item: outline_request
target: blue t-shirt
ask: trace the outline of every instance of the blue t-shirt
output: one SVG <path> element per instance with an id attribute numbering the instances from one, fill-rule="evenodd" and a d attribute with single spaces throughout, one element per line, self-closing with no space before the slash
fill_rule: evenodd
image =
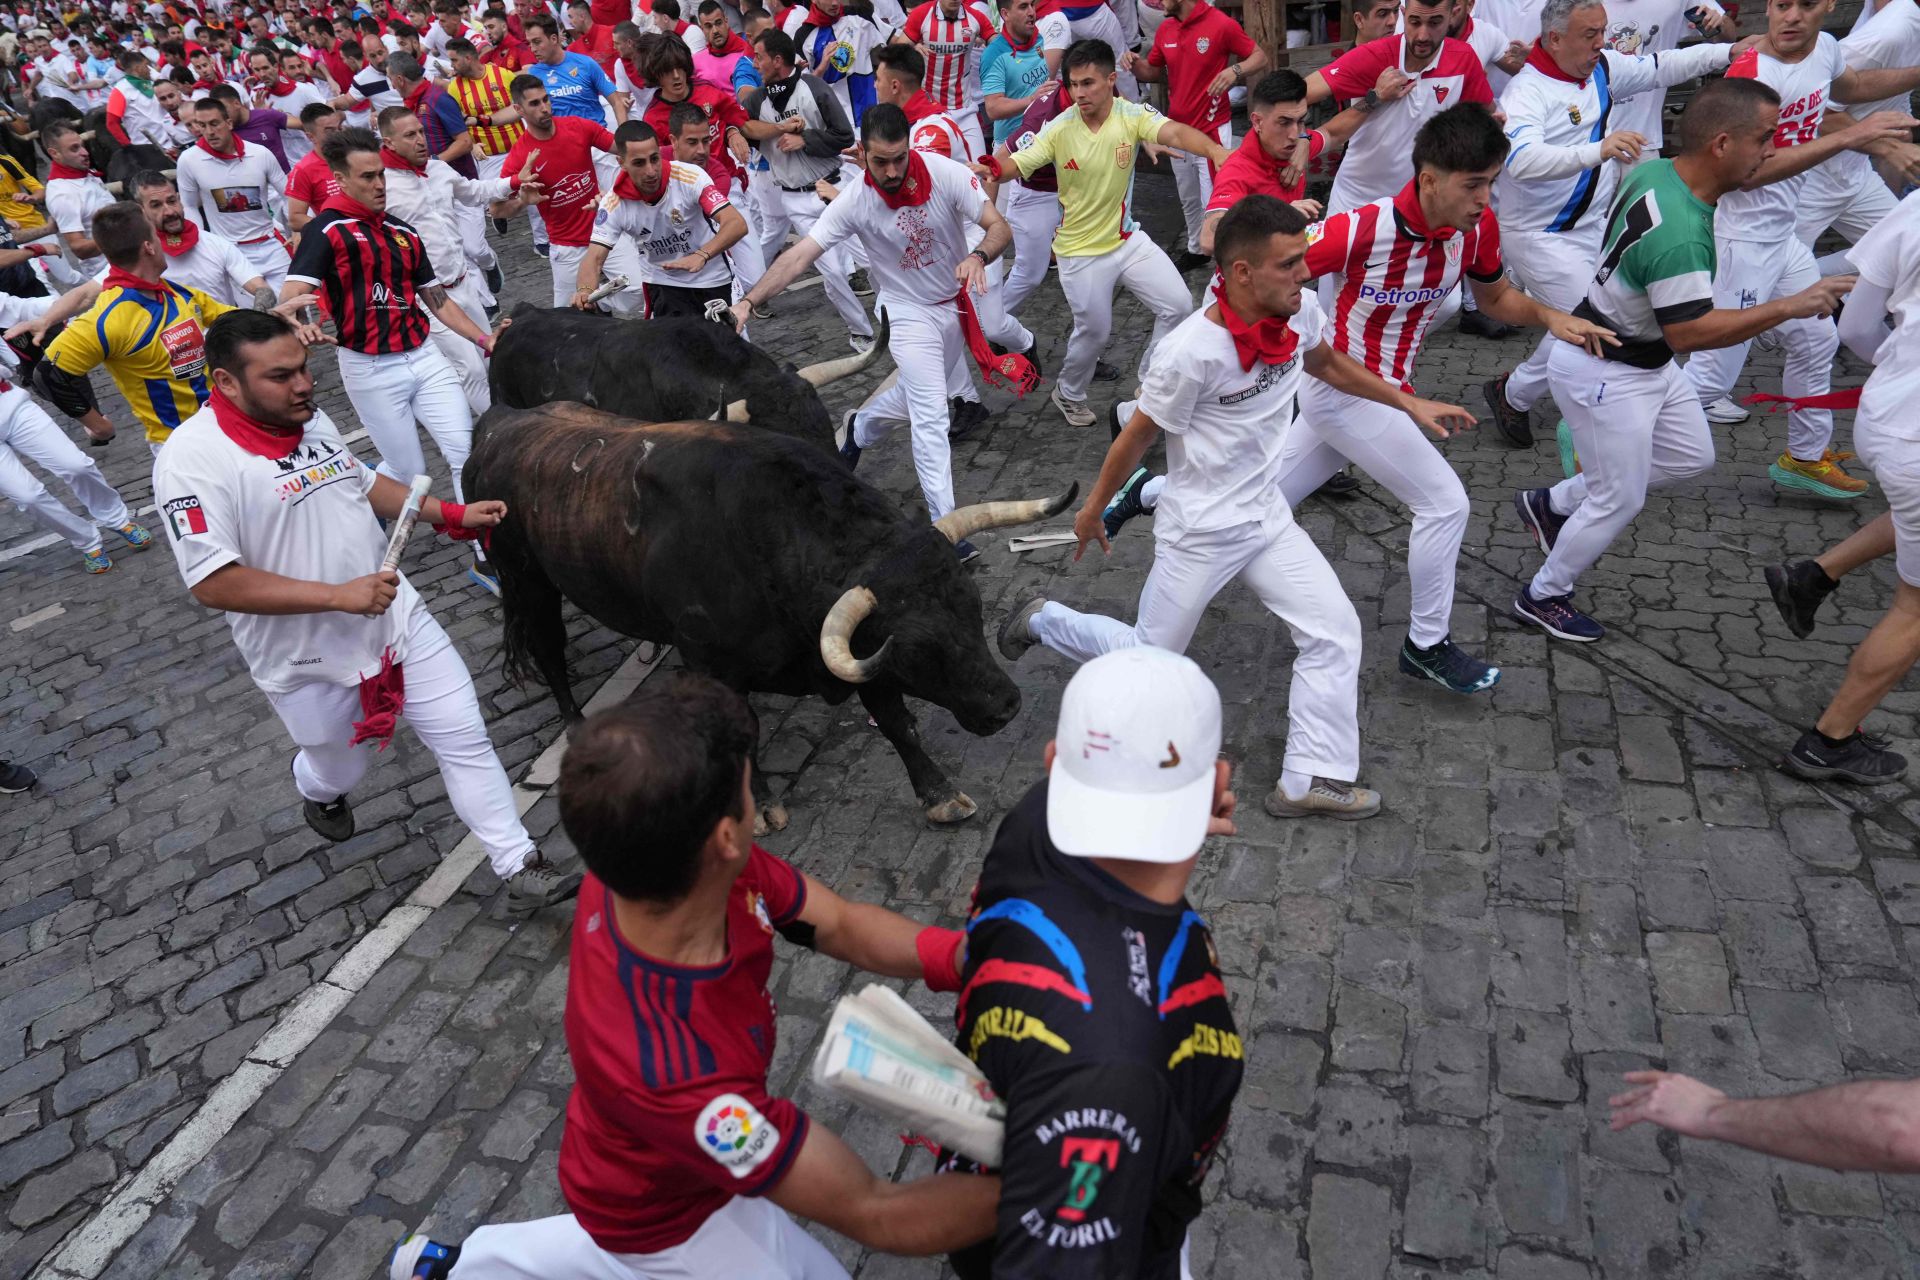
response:
<path id="1" fill-rule="evenodd" d="M 998 93 L 1017 100 L 1031 96 L 1048 78 L 1047 66 L 1038 38 L 1024 51 L 1015 51 L 1003 35 L 997 35 L 987 45 L 982 58 L 981 89 L 983 96 Z M 1021 123 L 1022 116 L 1017 115 L 993 122 L 993 143 L 997 146 L 1006 142 Z"/>
<path id="2" fill-rule="evenodd" d="M 751 59 L 746 57 L 740 57 L 735 63 L 731 76 L 731 85 L 737 97 L 740 89 L 744 87 L 763 88 L 763 79 Z"/>
<path id="3" fill-rule="evenodd" d="M 525 68 L 525 72 L 536 76 L 545 84 L 555 115 L 578 117 L 603 126 L 608 122 L 601 98 L 616 93 L 616 87 L 596 61 L 583 54 L 568 52 L 557 65 L 536 61 Z"/>

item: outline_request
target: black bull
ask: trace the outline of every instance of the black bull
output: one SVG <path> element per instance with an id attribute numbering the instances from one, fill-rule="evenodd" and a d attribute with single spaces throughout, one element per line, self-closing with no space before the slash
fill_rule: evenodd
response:
<path id="1" fill-rule="evenodd" d="M 540 678 L 569 719 L 579 716 L 566 676 L 563 597 L 616 632 L 678 647 L 686 663 L 742 691 L 819 696 L 835 705 L 855 694 L 900 756 L 930 821 L 957 823 L 976 811 L 924 750 L 904 700 L 909 695 L 947 708 L 970 733 L 987 736 L 1003 728 L 1019 710 L 1021 694 L 987 648 L 980 593 L 956 559 L 951 542 L 981 529 L 1042 519 L 1065 508 L 1075 490 L 1042 501 L 985 503 L 957 510 L 932 527 L 903 517 L 892 501 L 819 452 L 778 435 L 725 422 L 637 423 L 578 404 L 556 403 L 532 411 L 495 407 L 482 418 L 462 478 L 470 498 L 503 499 L 510 511 L 490 542 L 502 589 L 505 669 L 512 679 Z M 785 813 L 773 807 L 768 824 L 784 825 Z"/>

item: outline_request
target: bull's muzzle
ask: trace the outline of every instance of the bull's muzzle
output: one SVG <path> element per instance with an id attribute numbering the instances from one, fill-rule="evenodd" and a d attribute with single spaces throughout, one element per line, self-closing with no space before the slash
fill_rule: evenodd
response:
<path id="1" fill-rule="evenodd" d="M 1050 498 L 1035 500 L 986 502 L 957 508 L 933 523 L 934 527 L 951 542 L 956 543 L 982 530 L 1028 523 L 1051 517 L 1066 508 L 1078 494 L 1077 480 L 1067 490 Z"/>
<path id="2" fill-rule="evenodd" d="M 823 619 L 819 641 L 822 658 L 831 673 L 840 680 L 855 684 L 869 682 L 881 670 L 892 642 L 890 636 L 873 655 L 864 659 L 854 658 L 850 646 L 851 637 L 860 624 L 877 606 L 876 597 L 865 586 L 855 586 L 845 591 Z"/>

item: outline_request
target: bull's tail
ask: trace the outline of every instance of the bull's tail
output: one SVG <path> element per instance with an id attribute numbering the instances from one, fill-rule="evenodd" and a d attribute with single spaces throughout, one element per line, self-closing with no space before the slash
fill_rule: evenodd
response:
<path id="1" fill-rule="evenodd" d="M 493 539 L 493 556 L 500 576 L 503 629 L 502 656 L 503 674 L 517 687 L 524 687 L 530 680 L 546 685 L 552 692 L 563 715 L 571 719 L 579 715 L 567 673 L 565 647 L 566 635 L 561 594 L 521 541 L 510 535 Z"/>

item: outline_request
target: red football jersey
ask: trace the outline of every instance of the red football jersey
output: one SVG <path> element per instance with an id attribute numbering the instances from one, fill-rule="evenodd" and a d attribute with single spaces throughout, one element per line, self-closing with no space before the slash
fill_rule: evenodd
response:
<path id="1" fill-rule="evenodd" d="M 552 243 L 572 248 L 588 244 L 600 194 L 593 158 L 593 150 L 613 151 L 612 134 L 602 126 L 578 117 L 555 116 L 555 137 L 544 140 L 535 137 L 530 129 L 524 131 L 503 162 L 502 173 L 517 174 L 531 152 L 539 152 L 534 169 L 548 195 L 539 207 Z"/>

